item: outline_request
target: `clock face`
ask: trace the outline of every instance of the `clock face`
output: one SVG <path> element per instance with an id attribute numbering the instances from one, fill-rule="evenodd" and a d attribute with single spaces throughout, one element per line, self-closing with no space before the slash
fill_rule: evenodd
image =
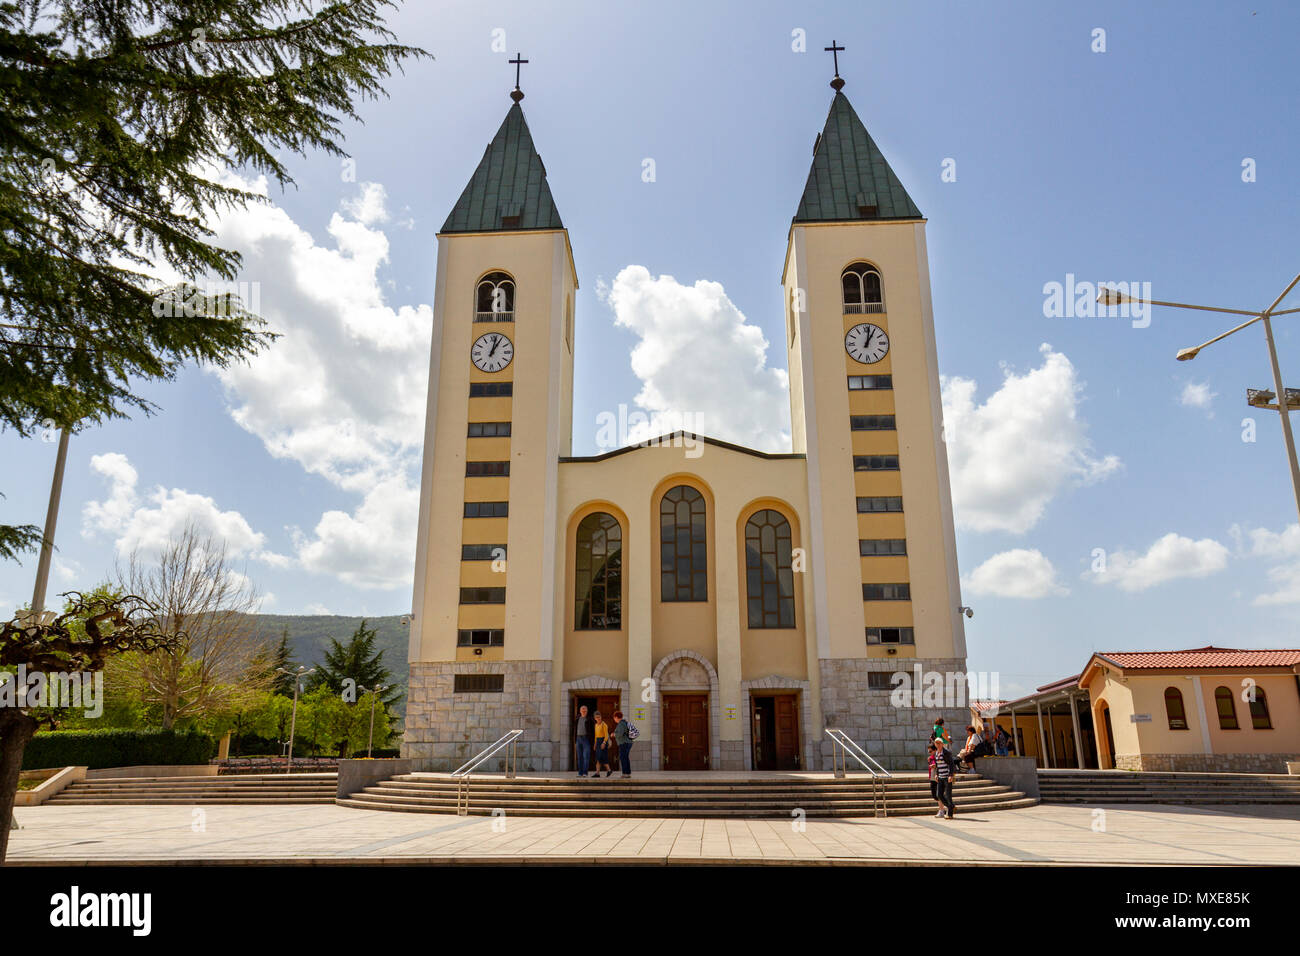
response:
<path id="1" fill-rule="evenodd" d="M 856 361 L 863 364 L 873 364 L 884 358 L 889 349 L 889 339 L 884 330 L 874 324 L 864 323 L 857 325 L 850 329 L 845 338 L 845 347 L 848 354 Z"/>
<path id="2" fill-rule="evenodd" d="M 471 349 L 471 358 L 477 368 L 485 372 L 498 372 L 508 366 L 512 360 L 514 352 L 513 344 L 508 337 L 501 333 L 491 332 L 478 336 Z"/>

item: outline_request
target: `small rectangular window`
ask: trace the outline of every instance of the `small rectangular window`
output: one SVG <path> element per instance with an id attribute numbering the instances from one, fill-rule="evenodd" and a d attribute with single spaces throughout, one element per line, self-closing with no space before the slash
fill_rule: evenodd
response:
<path id="1" fill-rule="evenodd" d="M 504 674 L 455 674 L 454 679 L 453 693 L 501 693 L 504 689 Z"/>
<path id="2" fill-rule="evenodd" d="M 848 389 L 853 390 L 869 390 L 892 389 L 892 375 L 866 375 L 864 376 L 848 376 Z"/>
<path id="3" fill-rule="evenodd" d="M 465 518 L 481 518 L 508 517 L 508 501 L 496 501 L 494 502 L 466 502 L 464 513 Z"/>
<path id="4" fill-rule="evenodd" d="M 860 556 L 895 556 L 906 555 L 906 539 L 860 539 Z"/>
<path id="5" fill-rule="evenodd" d="M 899 470 L 899 455 L 865 455 L 853 457 L 854 471 Z"/>
<path id="6" fill-rule="evenodd" d="M 504 559 L 506 554 L 506 546 L 502 544 L 475 544 L 462 546 L 462 561 L 486 561 Z"/>
<path id="7" fill-rule="evenodd" d="M 914 627 L 866 627 L 866 643 L 871 644 L 897 644 L 914 645 Z"/>
<path id="8" fill-rule="evenodd" d="M 459 629 L 457 644 L 461 647 L 488 647 L 503 646 L 504 633 L 503 629 Z"/>
<path id="9" fill-rule="evenodd" d="M 505 587 L 487 587 L 467 588 L 461 587 L 459 591 L 459 603 L 463 605 L 474 604 L 504 604 L 506 592 Z"/>
<path id="10" fill-rule="evenodd" d="M 513 382 L 507 381 L 505 382 L 474 382 L 470 383 L 469 397 L 500 397 L 513 396 Z"/>
<path id="11" fill-rule="evenodd" d="M 511 422 L 506 422 L 469 422 L 468 427 L 468 437 L 511 437 Z"/>
<path id="12" fill-rule="evenodd" d="M 873 496 L 871 497 L 858 497 L 856 500 L 858 513 L 901 513 L 903 509 L 901 496 Z"/>
<path id="13" fill-rule="evenodd" d="M 892 690 L 894 673 L 885 671 L 873 671 L 868 673 L 868 690 Z"/>
<path id="14" fill-rule="evenodd" d="M 863 601 L 881 601 L 910 600 L 910 584 L 906 583 L 880 584 L 867 584 L 863 583 Z"/>
<path id="15" fill-rule="evenodd" d="M 468 461 L 466 465 L 466 477 L 502 477 L 509 476 L 510 470 L 510 461 Z"/>
<path id="16" fill-rule="evenodd" d="M 851 431 L 896 430 L 895 415 L 861 415 L 850 417 Z"/>
<path id="17" fill-rule="evenodd" d="M 520 215 L 503 215 L 501 218 L 501 225 L 503 229 L 515 229 L 519 228 L 521 221 Z"/>

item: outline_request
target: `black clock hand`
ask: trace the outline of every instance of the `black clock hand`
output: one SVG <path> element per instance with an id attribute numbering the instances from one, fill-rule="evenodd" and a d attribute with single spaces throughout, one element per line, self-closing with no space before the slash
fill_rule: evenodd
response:
<path id="1" fill-rule="evenodd" d="M 492 357 L 499 343 L 499 337 L 494 337 L 492 347 L 488 354 L 488 358 Z"/>

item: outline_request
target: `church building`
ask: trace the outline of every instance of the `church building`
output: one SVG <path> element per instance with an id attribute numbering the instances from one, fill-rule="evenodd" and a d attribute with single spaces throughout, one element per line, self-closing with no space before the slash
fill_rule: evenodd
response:
<path id="1" fill-rule="evenodd" d="M 789 231 L 782 285 L 792 427 L 790 453 L 765 453 L 701 435 L 690 451 L 672 437 L 591 456 L 573 455 L 574 303 L 579 278 L 568 236 L 515 89 L 508 112 L 439 233 L 403 753 L 422 770 L 452 770 L 516 728 L 520 771 L 571 771 L 577 709 L 622 710 L 641 732 L 630 757 L 635 771 L 829 769 L 832 747 L 823 730 L 836 727 L 891 770 L 924 768 L 929 728 L 940 714 L 959 734 L 969 718 L 965 699 L 927 708 L 891 704 L 894 672 L 964 674 L 966 654 L 923 217 L 845 96 L 837 72 L 832 100 Z"/>

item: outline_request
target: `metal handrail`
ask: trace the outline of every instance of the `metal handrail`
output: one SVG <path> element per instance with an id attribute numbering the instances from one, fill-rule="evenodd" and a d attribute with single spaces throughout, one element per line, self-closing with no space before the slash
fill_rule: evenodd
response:
<path id="1" fill-rule="evenodd" d="M 509 732 L 451 774 L 457 781 L 457 815 L 464 816 L 468 814 L 470 798 L 469 784 L 471 774 L 484 762 L 506 747 L 506 778 L 511 780 L 515 777 L 517 758 L 516 741 L 524 731 L 517 729 Z"/>
<path id="2" fill-rule="evenodd" d="M 873 816 L 888 816 L 887 801 L 887 786 L 885 778 L 893 777 L 891 773 L 839 729 L 828 728 L 824 731 L 834 744 L 832 754 L 834 776 L 842 779 L 846 774 L 847 756 L 851 756 L 872 776 Z"/>

